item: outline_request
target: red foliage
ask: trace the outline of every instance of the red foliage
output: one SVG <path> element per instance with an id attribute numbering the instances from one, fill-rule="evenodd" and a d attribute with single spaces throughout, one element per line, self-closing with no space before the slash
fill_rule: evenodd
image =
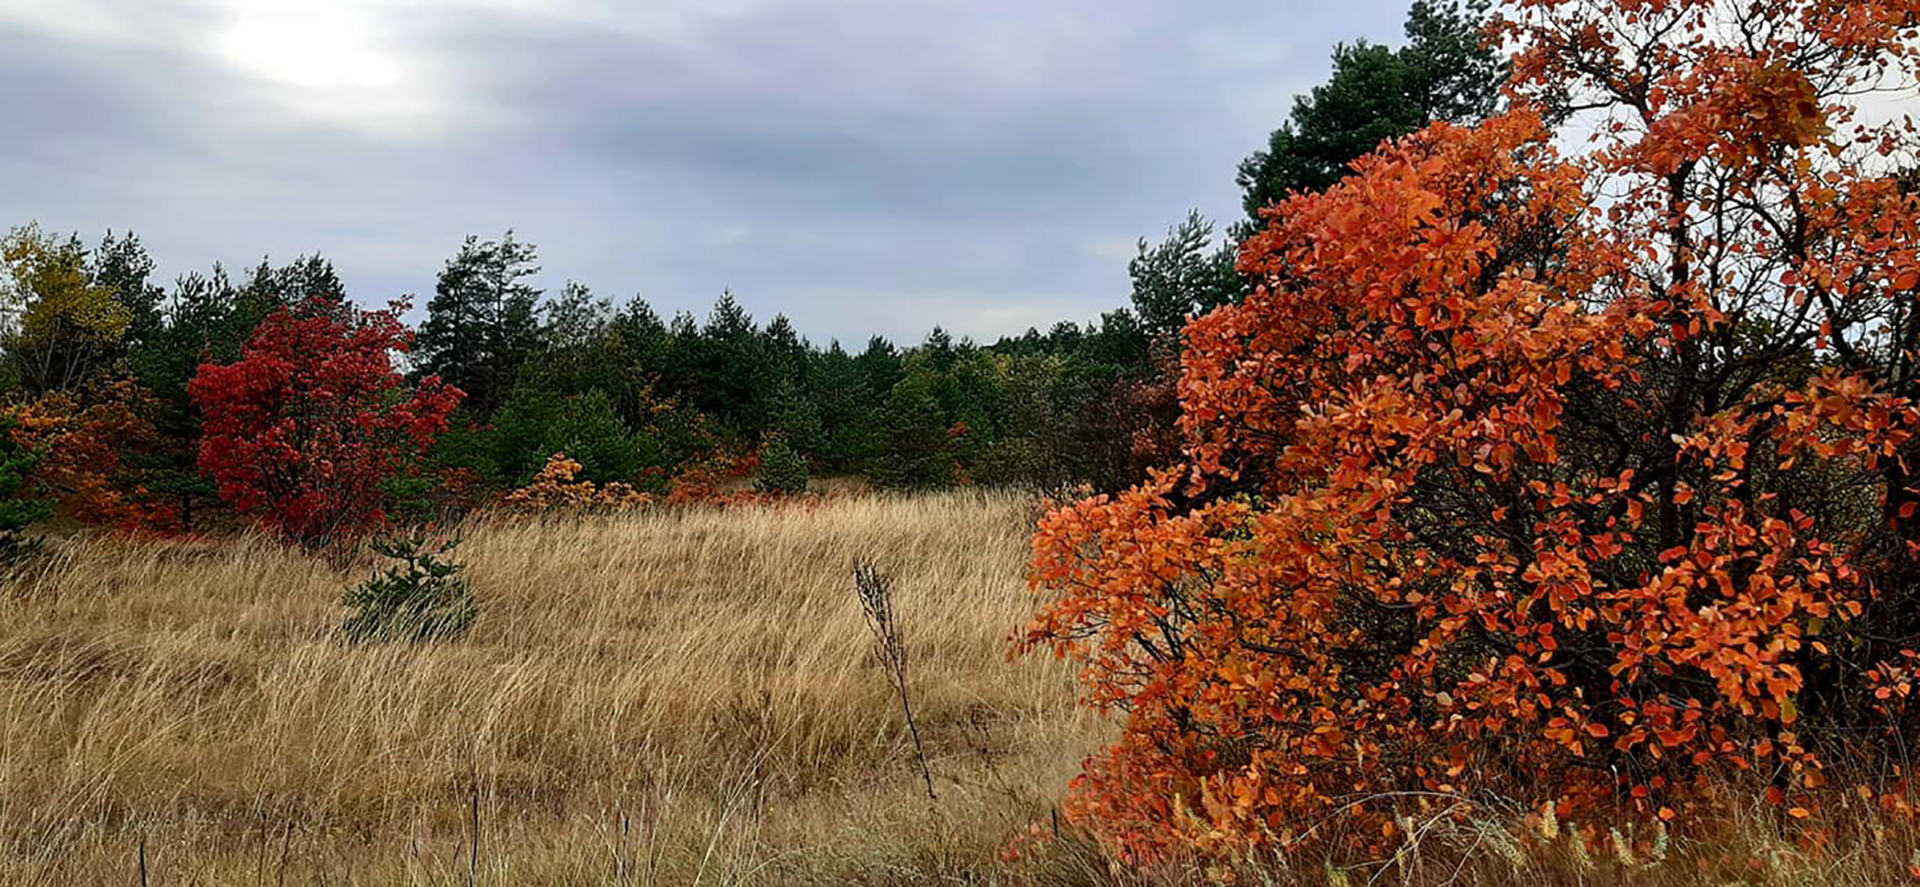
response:
<path id="1" fill-rule="evenodd" d="M 1120 423 L 1114 428 L 1127 442 L 1135 476 L 1144 475 L 1147 468 L 1168 463 L 1179 457 L 1181 440 L 1178 427 L 1179 405 L 1177 383 L 1180 373 L 1177 355 L 1156 346 L 1150 359 L 1155 371 L 1142 379 L 1121 381 L 1112 399 L 1111 414 Z"/>
<path id="2" fill-rule="evenodd" d="M 839 492 L 772 493 L 755 489 L 747 479 L 759 473 L 764 447 L 742 454 L 714 454 L 706 459 L 683 466 L 671 477 L 668 494 L 661 500 L 665 505 L 677 507 L 717 507 L 721 508 L 771 506 L 788 507 L 813 507 L 842 498 Z"/>
<path id="3" fill-rule="evenodd" d="M 199 460 L 202 471 L 215 480 L 222 498 L 284 537 L 312 545 L 356 539 L 383 523 L 382 484 L 404 471 L 444 427 L 463 393 L 430 376 L 409 392 L 391 357 L 410 348 L 412 337 L 398 319 L 403 303 L 384 311 L 363 312 L 350 306 L 313 305 L 297 313 L 282 311 L 264 321 L 233 365 L 202 365 L 188 389 L 206 419 Z"/>
<path id="4" fill-rule="evenodd" d="M 1189 326 L 1180 389 L 1186 460 L 1129 492 L 1056 509 L 1035 537 L 1034 582 L 1052 596 L 1022 642 L 1082 660 L 1088 701 L 1126 714 L 1122 738 L 1077 779 L 1070 812 L 1138 855 L 1344 839 L 1376 852 L 1415 802 L 1551 801 L 1584 819 L 1686 815 L 1735 773 L 1771 773 L 1768 798 L 1800 818 L 1821 807 L 1834 746 L 1862 763 L 1920 733 L 1909 706 L 1920 629 L 1920 327 L 1920 202 L 1898 184 L 1891 158 L 1918 146 L 1912 125 L 1858 126 L 1844 98 L 1889 70 L 1907 70 L 1920 33 L 1920 3 L 1772 0 L 1734 5 L 1704 0 L 1522 0 L 1504 27 L 1522 43 L 1514 110 L 1472 130 L 1440 124 L 1362 160 L 1340 186 L 1289 201 L 1244 249 L 1239 265 L 1267 285 Z M 1548 98 L 1604 110 L 1591 153 L 1563 158 L 1535 110 Z"/>
<path id="5" fill-rule="evenodd" d="M 759 472 L 763 453 L 757 448 L 743 453 L 717 452 L 702 460 L 683 465 L 671 478 L 666 503 L 670 505 L 720 505 L 747 504 L 764 501 L 771 497 L 753 490 L 748 480 Z"/>

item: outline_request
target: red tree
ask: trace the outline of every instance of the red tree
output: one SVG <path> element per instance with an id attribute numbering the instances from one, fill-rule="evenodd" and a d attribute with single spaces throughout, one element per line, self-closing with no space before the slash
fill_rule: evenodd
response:
<path id="1" fill-rule="evenodd" d="M 413 338 L 397 318 L 405 304 L 397 303 L 385 311 L 363 312 L 349 306 L 311 305 L 296 313 L 281 310 L 261 324 L 234 365 L 202 365 L 188 389 L 205 418 L 199 464 L 217 484 L 222 498 L 285 537 L 313 546 L 360 537 L 383 522 L 381 484 L 403 472 L 443 428 L 463 393 L 430 376 L 410 391 L 392 365 L 392 354 L 407 352 Z"/>
<path id="2" fill-rule="evenodd" d="M 1471 130 L 1441 124 L 1364 158 L 1336 188 L 1290 199 L 1239 259 L 1266 286 L 1189 326 L 1181 387 L 1187 462 L 1118 497 L 1089 499 L 1048 516 L 1035 539 L 1034 581 L 1052 597 L 1023 642 L 1083 660 L 1089 701 L 1127 714 L 1122 738 L 1076 781 L 1072 812 L 1133 851 L 1300 843 L 1338 834 L 1364 844 L 1395 841 L 1396 812 L 1549 800 L 1582 817 L 1681 817 L 1739 774 L 1757 774 L 1768 798 L 1801 817 L 1821 808 L 1837 746 L 1858 765 L 1920 733 L 1907 699 L 1920 655 L 1920 313 L 1920 202 L 1903 186 L 1896 160 L 1920 147 L 1910 123 L 1856 124 L 1849 97 L 1910 72 L 1920 2 L 1812 0 L 1521 0 L 1505 27 L 1521 44 L 1513 111 Z M 1540 113 L 1572 109 L 1596 132 L 1592 151 L 1563 157 Z M 1904 769 L 1888 766 L 1885 785 L 1904 789 Z"/>

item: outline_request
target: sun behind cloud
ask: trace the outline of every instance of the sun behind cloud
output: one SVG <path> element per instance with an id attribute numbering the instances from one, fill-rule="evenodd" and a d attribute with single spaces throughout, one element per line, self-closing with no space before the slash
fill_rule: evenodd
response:
<path id="1" fill-rule="evenodd" d="M 376 44 L 364 16 L 345 6 L 315 4 L 266 4 L 240 7 L 218 41 L 219 52 L 227 61 L 255 75 L 296 86 L 318 89 L 358 88 L 375 89 L 392 86 L 402 78 L 399 63 Z"/>

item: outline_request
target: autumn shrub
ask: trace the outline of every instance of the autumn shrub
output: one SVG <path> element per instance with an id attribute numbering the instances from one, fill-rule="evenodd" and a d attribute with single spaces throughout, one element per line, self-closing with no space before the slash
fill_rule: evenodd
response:
<path id="1" fill-rule="evenodd" d="M 396 563 L 344 593 L 340 602 L 350 611 L 340 627 L 343 635 L 351 641 L 426 641 L 456 638 L 466 633 L 479 613 L 469 579 L 461 575 L 462 566 L 450 557 L 459 539 L 437 539 L 422 530 L 410 534 L 374 540 L 371 545 L 375 553 Z"/>
<path id="2" fill-rule="evenodd" d="M 1126 715 L 1121 737 L 1076 780 L 1069 812 L 1136 856 L 1314 846 L 1334 857 L 1370 858 L 1407 840 L 1400 815 L 1419 807 L 1549 806 L 1564 819 L 1693 822 L 1731 793 L 1755 790 L 1790 823 L 1857 795 L 1900 807 L 1909 789 L 1899 751 L 1920 732 L 1910 697 L 1920 653 L 1920 512 L 1920 201 L 1899 187 L 1897 159 L 1920 147 L 1911 125 L 1859 123 L 1847 99 L 1862 84 L 1912 73 L 1920 9 L 1907 2 L 1611 3 L 1523 0 L 1501 26 L 1521 46 L 1511 110 L 1474 129 L 1438 124 L 1356 163 L 1352 176 L 1322 194 L 1293 196 L 1243 248 L 1238 267 L 1264 283 L 1241 304 L 1219 308 L 1188 326 L 1180 389 L 1185 458 L 1127 492 L 1058 507 L 1035 535 L 1034 581 L 1049 597 L 1022 644 L 1081 660 L 1086 701 Z M 1580 107 L 1604 113 L 1591 150 L 1563 155 L 1542 116 Z"/>
<path id="3" fill-rule="evenodd" d="M 312 305 L 298 312 L 281 310 L 262 323 L 233 365 L 203 364 L 188 388 L 205 419 L 198 464 L 216 482 L 222 498 L 279 535 L 312 546 L 353 540 L 377 528 L 385 519 L 383 491 L 390 480 L 415 468 L 463 394 L 430 376 L 410 388 L 393 366 L 392 355 L 407 351 L 413 338 L 398 319 L 403 303 L 378 312 L 327 303 Z"/>
<path id="4" fill-rule="evenodd" d="M 618 510 L 642 506 L 655 501 L 654 495 L 640 492 L 630 485 L 618 481 L 602 485 L 578 477 L 583 467 L 564 453 L 554 453 L 529 485 L 515 490 L 504 496 L 501 503 L 513 509 L 532 512 L 565 511 L 595 511 Z"/>
<path id="5" fill-rule="evenodd" d="M 166 445 L 152 419 L 156 405 L 150 393 L 135 382 L 120 381 L 73 391 L 53 391 L 2 409 L 12 425 L 7 433 L 24 446 L 42 452 L 30 477 L 30 484 L 68 515 L 86 524 L 124 529 L 164 528 L 178 525 L 180 518 L 167 490 L 140 468 Z"/>

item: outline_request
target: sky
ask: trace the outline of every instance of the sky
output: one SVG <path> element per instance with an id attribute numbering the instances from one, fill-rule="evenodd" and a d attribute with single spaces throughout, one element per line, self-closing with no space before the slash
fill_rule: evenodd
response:
<path id="1" fill-rule="evenodd" d="M 508 228 L 541 250 L 539 283 L 553 292 L 572 279 L 619 303 L 639 294 L 664 314 L 704 310 L 727 289 L 761 322 L 784 312 L 809 339 L 858 342 L 875 333 L 916 342 L 934 325 L 984 341 L 1065 319 L 1084 322 L 1128 301 L 1127 263 L 1140 236 L 1157 239 L 1192 206 L 1225 224 L 1240 214 L 1233 170 L 1284 119 L 1293 97 L 1326 78 L 1333 44 L 1358 37 L 1397 44 L 1406 0 L 654 0 L 0 0 L 0 227 L 31 221 L 96 242 L 107 229 L 135 231 L 159 261 L 162 279 L 221 260 L 231 269 L 317 251 L 333 260 L 353 298 L 369 305 L 416 293 L 416 315 L 441 267 L 468 233 L 495 239 Z"/>

